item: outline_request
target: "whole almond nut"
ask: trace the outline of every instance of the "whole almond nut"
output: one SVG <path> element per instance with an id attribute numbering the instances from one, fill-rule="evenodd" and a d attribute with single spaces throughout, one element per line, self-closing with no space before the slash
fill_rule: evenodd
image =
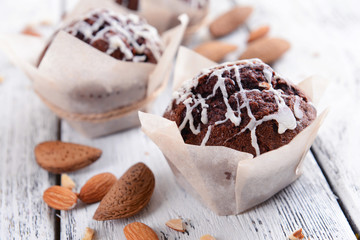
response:
<path id="1" fill-rule="evenodd" d="M 124 230 L 123 231 L 125 236 L 127 240 L 157 240 L 159 239 L 155 232 L 148 226 L 142 223 L 138 222 L 134 222 L 125 226 Z"/>
<path id="2" fill-rule="evenodd" d="M 43 199 L 46 204 L 51 207 L 57 210 L 68 210 L 74 207 L 77 201 L 77 195 L 67 188 L 59 186 L 52 186 L 45 191 L 43 195 Z"/>
<path id="3" fill-rule="evenodd" d="M 154 190 L 155 184 L 155 179 L 151 170 L 143 163 L 137 163 L 130 168 L 113 186 L 102 200 L 93 217 L 93 219 L 100 221 L 131 217 L 144 208 L 150 200 Z"/>
<path id="4" fill-rule="evenodd" d="M 180 219 L 173 219 L 169 220 L 169 221 L 165 223 L 165 225 L 174 230 L 181 232 L 185 232 L 185 228 L 182 220 Z"/>
<path id="5" fill-rule="evenodd" d="M 239 58 L 240 59 L 245 59 L 258 58 L 262 60 L 264 62 L 269 64 L 275 61 L 281 57 L 290 47 L 290 43 L 287 41 L 283 39 L 277 38 L 267 38 L 265 37 L 252 42 L 248 45 L 248 47 L 244 52 Z"/>
<path id="6" fill-rule="evenodd" d="M 99 149 L 83 145 L 76 144 L 63 142 L 59 141 L 49 141 L 38 144 L 35 148 L 35 155 L 37 163 L 43 168 L 48 171 L 57 174 L 67 172 L 75 171 L 89 165 L 101 157 L 102 151 Z"/>
<path id="7" fill-rule="evenodd" d="M 248 39 L 248 43 L 261 38 L 267 35 L 270 29 L 271 28 L 267 25 L 263 25 L 265 26 L 262 26 L 250 32 L 249 38 Z"/>
<path id="8" fill-rule="evenodd" d="M 73 190 L 75 187 L 76 186 L 73 180 L 66 174 L 62 174 L 61 177 L 61 186 L 70 189 L 68 190 Z"/>
<path id="9" fill-rule="evenodd" d="M 226 42 L 214 41 L 210 41 L 201 44 L 194 49 L 195 51 L 196 52 L 215 62 L 219 62 L 220 61 L 228 54 L 236 50 L 237 46 L 232 44 L 224 43 Z"/>
<path id="10" fill-rule="evenodd" d="M 249 17 L 253 10 L 251 7 L 242 7 L 238 6 L 226 12 L 217 18 L 210 24 L 209 29 L 212 36 L 216 38 L 224 36 L 232 32 L 245 22 L 248 17 Z"/>
<path id="11" fill-rule="evenodd" d="M 96 175 L 88 180 L 82 188 L 81 188 L 79 196 L 78 196 L 81 201 L 88 204 L 97 202 L 102 200 L 102 199 L 107 193 L 115 183 L 117 180 L 115 176 L 113 174 L 109 173 L 103 173 Z"/>
<path id="12" fill-rule="evenodd" d="M 200 240 L 216 240 L 213 236 L 209 235 L 205 235 L 201 237 Z"/>

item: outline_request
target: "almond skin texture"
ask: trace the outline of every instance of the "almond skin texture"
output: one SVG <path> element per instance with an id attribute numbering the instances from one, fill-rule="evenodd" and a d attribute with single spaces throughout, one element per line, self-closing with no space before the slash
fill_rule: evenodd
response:
<path id="1" fill-rule="evenodd" d="M 251 7 L 242 7 L 238 6 L 240 7 L 235 7 L 229 11 L 223 14 L 217 18 L 210 24 L 209 29 L 212 36 L 216 38 L 222 37 L 229 34 L 234 31 L 241 25 L 245 22 L 248 17 L 249 17 L 253 10 Z"/>
<path id="2" fill-rule="evenodd" d="M 125 236 L 127 240 L 159 240 L 158 236 L 156 234 L 151 228 L 144 224 L 139 222 L 134 222 L 125 226 L 124 230 L 123 231 Z"/>
<path id="3" fill-rule="evenodd" d="M 89 204 L 101 201 L 103 198 L 115 183 L 117 180 L 115 176 L 113 174 L 109 173 L 101 173 L 89 179 L 81 189 L 79 196 L 78 196 L 81 201 L 85 203 Z"/>
<path id="4" fill-rule="evenodd" d="M 194 49 L 196 52 L 211 60 L 215 62 L 219 62 L 228 54 L 236 50 L 237 46 L 235 45 L 222 42 L 218 41 L 210 41 L 201 44 Z"/>
<path id="5" fill-rule="evenodd" d="M 252 42 L 248 45 L 248 47 L 245 51 L 239 58 L 240 59 L 245 59 L 258 58 L 262 60 L 264 62 L 269 64 L 272 63 L 281 57 L 290 47 L 290 43 L 287 41 L 283 39 L 277 38 L 267 38 L 265 37 Z"/>
<path id="6" fill-rule="evenodd" d="M 172 219 L 168 221 L 165 225 L 174 230 L 181 232 L 185 232 L 184 224 L 183 223 L 181 219 Z"/>
<path id="7" fill-rule="evenodd" d="M 77 201 L 77 195 L 67 188 L 59 186 L 52 186 L 45 191 L 43 195 L 43 199 L 46 204 L 52 208 L 56 209 L 57 210 L 68 210 L 74 207 Z"/>
<path id="8" fill-rule="evenodd" d="M 248 43 L 261 38 L 266 36 L 268 33 L 270 29 L 271 28 L 267 25 L 263 25 L 265 26 L 262 26 L 250 32 L 249 38 L 248 39 Z"/>
<path id="9" fill-rule="evenodd" d="M 72 172 L 87 166 L 99 159 L 102 153 L 100 149 L 82 145 L 57 141 L 49 141 L 38 144 L 35 148 L 35 155 L 37 163 L 43 168 L 48 171 L 52 173 L 58 174 L 66 172 Z"/>
<path id="10" fill-rule="evenodd" d="M 155 179 L 151 170 L 143 163 L 137 163 L 130 168 L 113 186 L 101 201 L 99 206 L 94 215 L 93 219 L 100 221 L 123 218 L 127 218 L 136 214 L 144 208 L 150 200 L 154 190 L 155 184 Z"/>

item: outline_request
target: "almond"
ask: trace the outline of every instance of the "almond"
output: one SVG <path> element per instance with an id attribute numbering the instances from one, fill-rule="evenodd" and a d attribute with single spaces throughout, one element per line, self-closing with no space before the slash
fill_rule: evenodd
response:
<path id="1" fill-rule="evenodd" d="M 237 46 L 235 45 L 222 42 L 218 41 L 210 41 L 201 44 L 194 49 L 196 52 L 215 62 L 219 62 L 220 61 L 228 54 L 236 50 Z"/>
<path id="2" fill-rule="evenodd" d="M 83 236 L 82 240 L 92 240 L 94 236 L 95 232 L 94 230 L 88 227 L 87 226 L 84 237 Z"/>
<path id="3" fill-rule="evenodd" d="M 300 240 L 305 238 L 305 237 L 302 233 L 302 228 L 299 229 L 292 233 L 289 237 L 289 239 L 294 240 Z"/>
<path id="4" fill-rule="evenodd" d="M 100 221 L 113 219 L 126 218 L 134 215 L 144 208 L 150 200 L 154 190 L 155 184 L 155 179 L 151 170 L 143 163 L 137 163 L 130 168 L 113 186 L 102 200 L 93 217 L 93 219 Z"/>
<path id="5" fill-rule="evenodd" d="M 48 171 L 57 174 L 67 172 L 75 171 L 89 165 L 101 157 L 102 151 L 99 149 L 83 145 L 76 144 L 63 142 L 59 141 L 48 141 L 37 145 L 35 148 L 35 155 L 37 163 L 43 168 Z"/>
<path id="6" fill-rule="evenodd" d="M 271 28 L 267 25 L 263 25 L 265 26 L 262 26 L 250 32 L 249 38 L 248 39 L 248 43 L 261 38 L 267 35 L 270 29 Z"/>
<path id="7" fill-rule="evenodd" d="M 52 186 L 45 191 L 43 195 L 43 199 L 47 205 L 57 210 L 68 210 L 74 207 L 77 201 L 77 195 L 67 188 L 59 186 Z"/>
<path id="8" fill-rule="evenodd" d="M 270 85 L 269 83 L 265 82 L 260 82 L 259 85 L 260 88 L 263 88 L 269 90 L 271 86 Z"/>
<path id="9" fill-rule="evenodd" d="M 43 19 L 45 20 L 41 20 L 39 23 L 40 26 L 53 26 L 54 24 L 54 22 L 50 19 Z"/>
<path id="10" fill-rule="evenodd" d="M 224 36 L 236 30 L 239 26 L 243 24 L 250 15 L 252 13 L 253 9 L 250 7 L 242 7 L 238 6 L 226 12 L 217 18 L 210 24 L 209 29 L 212 36 L 216 38 Z"/>
<path id="11" fill-rule="evenodd" d="M 213 236 L 209 235 L 205 235 L 201 237 L 200 240 L 216 240 Z"/>
<path id="12" fill-rule="evenodd" d="M 88 204 L 97 202 L 102 200 L 102 199 L 107 193 L 111 188 L 117 180 L 115 176 L 113 174 L 109 173 L 103 173 L 96 175 L 88 180 L 82 188 L 81 188 L 79 196 L 78 196 L 81 201 Z"/>
<path id="13" fill-rule="evenodd" d="M 138 222 L 134 222 L 125 226 L 124 230 L 123 231 L 125 236 L 127 240 L 157 240 L 159 239 L 155 232 L 148 226 L 142 223 Z"/>
<path id="14" fill-rule="evenodd" d="M 61 186 L 70 189 L 68 190 L 73 190 L 75 187 L 76 186 L 73 180 L 66 174 L 62 174 L 61 177 Z"/>
<path id="15" fill-rule="evenodd" d="M 165 223 L 165 225 L 174 230 L 181 232 L 185 232 L 185 228 L 182 220 L 180 219 L 173 219 L 169 220 L 169 221 Z"/>
<path id="16" fill-rule="evenodd" d="M 287 41 L 283 39 L 277 38 L 267 38 L 265 37 L 252 42 L 248 45 L 248 47 L 244 52 L 239 58 L 240 59 L 245 59 L 258 58 L 262 60 L 264 62 L 269 64 L 275 61 L 281 57 L 290 47 L 290 43 Z"/>
<path id="17" fill-rule="evenodd" d="M 37 37 L 41 37 L 41 34 L 36 31 L 33 26 L 27 25 L 29 26 L 25 26 L 25 28 L 20 32 L 23 34 L 32 36 Z"/>
<path id="18" fill-rule="evenodd" d="M 1 75 L 0 77 L 0 82 L 1 84 L 4 80 L 4 79 Z"/>

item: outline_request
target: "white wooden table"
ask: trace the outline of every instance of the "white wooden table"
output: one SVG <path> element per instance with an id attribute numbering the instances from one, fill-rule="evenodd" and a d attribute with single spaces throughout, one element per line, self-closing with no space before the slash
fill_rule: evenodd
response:
<path id="1" fill-rule="evenodd" d="M 215 215 L 178 186 L 161 152 L 138 128 L 95 140 L 86 139 L 75 132 L 64 122 L 58 119 L 48 110 L 31 89 L 31 83 L 23 73 L 12 65 L 4 54 L 0 53 L 0 96 L 0 239 L 81 239 L 87 226 L 97 230 L 96 239 L 124 239 L 123 226 L 134 221 L 141 221 L 151 226 L 162 240 L 187 239 L 198 239 L 205 234 L 210 234 L 221 240 L 250 239 L 286 239 L 290 232 L 302 227 L 306 235 L 312 239 L 354 239 L 360 228 L 360 160 L 357 151 L 360 146 L 359 96 L 360 86 L 360 2 L 356 0 L 314 0 L 310 1 L 288 0 L 239 0 L 239 3 L 253 6 L 255 10 L 246 27 L 223 39 L 239 45 L 239 51 L 243 50 L 248 29 L 252 29 L 262 24 L 271 24 L 271 35 L 288 39 L 292 45 L 291 50 L 273 66 L 279 72 L 296 82 L 310 75 L 317 74 L 329 79 L 331 83 L 325 95 L 325 102 L 331 106 L 331 111 L 306 159 L 304 175 L 294 183 L 263 204 L 241 215 L 221 217 Z M 49 209 L 42 199 L 42 192 L 50 186 L 59 183 L 59 176 L 48 173 L 36 164 L 33 152 L 34 146 L 39 142 L 56 139 L 95 146 L 102 149 L 104 153 L 100 160 L 85 169 L 69 174 L 80 187 L 91 177 L 98 173 L 109 171 L 119 177 L 134 163 L 143 161 L 152 169 L 156 177 L 156 188 L 149 205 L 139 214 L 129 219 L 101 222 L 91 220 L 97 204 L 87 206 L 80 204 L 73 210 L 59 212 Z M 72 7 L 77 0 L 1 0 L 0 5 L 0 32 L 19 32 L 26 23 L 47 19 L 57 22 L 64 10 Z M 183 234 L 168 229 L 164 224 L 168 219 L 182 217 L 188 221 L 187 232 Z M 231 1 L 212 0 L 210 19 L 231 6 Z M 156 102 L 153 112 L 160 115 L 170 100 L 170 86 Z"/>

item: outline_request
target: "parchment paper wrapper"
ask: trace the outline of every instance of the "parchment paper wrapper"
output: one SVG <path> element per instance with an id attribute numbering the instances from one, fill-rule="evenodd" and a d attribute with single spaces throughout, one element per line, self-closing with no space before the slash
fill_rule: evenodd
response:
<path id="1" fill-rule="evenodd" d="M 145 18 L 151 25 L 156 27 L 160 33 L 161 33 L 177 25 L 178 23 L 178 17 L 183 14 L 188 15 L 190 20 L 188 26 L 186 33 L 190 34 L 196 31 L 199 27 L 203 25 L 205 19 L 208 13 L 208 8 L 198 9 L 192 8 L 185 3 L 181 1 L 177 0 L 140 0 L 140 5 L 138 11 L 133 11 L 128 9 L 124 7 L 119 4 L 117 4 L 115 0 L 80 0 L 79 2 L 71 12 L 65 19 L 66 22 L 74 16 L 85 13 L 91 9 L 102 7 L 116 11 L 125 11 L 133 13 L 141 16 Z"/>
<path id="2" fill-rule="evenodd" d="M 176 27 L 162 34 L 162 38 L 166 47 L 162 56 L 157 64 L 145 63 L 139 63 L 120 61 L 98 50 L 78 39 L 63 31 L 59 31 L 54 37 L 51 44 L 41 62 L 40 66 L 36 68 L 36 63 L 46 42 L 42 39 L 18 35 L 0 37 L 0 45 L 14 62 L 18 66 L 24 71 L 33 82 L 34 90 L 52 111 L 60 117 L 68 121 L 70 125 L 81 133 L 89 137 L 97 137 L 140 125 L 137 113 L 140 110 L 144 112 L 166 85 L 173 66 L 173 61 L 187 25 L 189 18 L 185 15 L 179 16 L 180 24 Z M 73 14 L 68 16 L 67 22 L 73 19 L 79 15 Z"/>
<path id="3" fill-rule="evenodd" d="M 219 146 L 200 146 L 185 144 L 176 123 L 162 117 L 140 112 L 139 115 L 143 130 L 158 146 L 166 158 L 179 183 L 188 191 L 197 197 L 200 197 L 204 204 L 219 215 L 234 215 L 245 211 L 268 199 L 298 178 L 302 172 L 302 163 L 316 136 L 318 130 L 327 113 L 327 109 L 317 117 L 312 124 L 297 135 L 289 144 L 277 149 L 260 155 L 255 158 L 250 154 Z M 174 87 L 178 88 L 182 81 L 197 75 L 202 69 L 218 65 L 185 48 L 180 48 L 175 72 Z M 318 80 L 313 78 L 304 81 L 300 86 L 311 98 L 315 88 L 311 88 L 312 82 Z"/>

